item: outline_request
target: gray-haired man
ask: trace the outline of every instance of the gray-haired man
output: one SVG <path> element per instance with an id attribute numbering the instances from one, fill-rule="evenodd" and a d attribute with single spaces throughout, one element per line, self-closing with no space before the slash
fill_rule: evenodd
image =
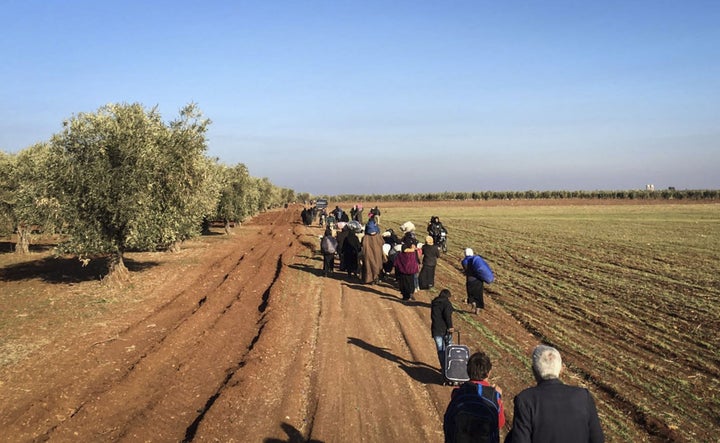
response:
<path id="1" fill-rule="evenodd" d="M 531 442 L 604 442 L 604 437 L 600 424 L 594 400 L 587 389 L 563 384 L 559 379 L 563 366 L 560 354 L 554 347 L 539 345 L 534 350 L 532 356 L 532 368 L 537 382 L 537 386 L 526 389 L 514 397 L 514 414 L 512 431 L 506 439 L 506 443 Z"/>

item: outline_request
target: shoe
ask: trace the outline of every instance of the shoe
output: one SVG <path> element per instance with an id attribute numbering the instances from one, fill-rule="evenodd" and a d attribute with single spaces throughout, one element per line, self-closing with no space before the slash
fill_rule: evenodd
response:
<path id="1" fill-rule="evenodd" d="M 480 309 L 482 309 L 478 307 L 476 308 L 475 309 L 475 315 L 478 315 L 480 313 Z"/>

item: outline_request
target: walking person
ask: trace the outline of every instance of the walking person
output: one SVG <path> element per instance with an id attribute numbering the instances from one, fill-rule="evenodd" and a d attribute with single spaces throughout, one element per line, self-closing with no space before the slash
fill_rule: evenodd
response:
<path id="1" fill-rule="evenodd" d="M 483 295 L 484 287 L 484 283 L 491 283 L 494 279 L 493 272 L 487 263 L 480 255 L 476 255 L 471 248 L 466 248 L 464 252 L 465 257 L 462 259 L 461 264 L 466 277 L 466 283 L 467 301 L 472 307 L 476 315 L 480 313 L 480 309 L 484 309 L 484 299 Z"/>
<path id="2" fill-rule="evenodd" d="M 440 251 L 437 245 L 434 244 L 434 240 L 431 236 L 427 236 L 425 244 L 422 247 L 422 267 L 419 276 L 419 289 L 431 289 L 434 285 L 435 271 L 438 260 L 440 256 Z"/>
<path id="3" fill-rule="evenodd" d="M 327 277 L 327 276 L 332 274 L 334 270 L 334 261 L 338 246 L 338 242 L 332 233 L 332 229 L 328 226 L 325 230 L 324 235 L 321 240 L 321 251 L 323 255 L 323 276 Z"/>
<path id="4" fill-rule="evenodd" d="M 363 206 L 361 205 L 355 205 L 354 208 L 354 213 L 351 218 L 361 224 L 363 224 L 363 220 L 362 216 L 363 210 Z"/>
<path id="5" fill-rule="evenodd" d="M 348 233 L 343 243 L 342 253 L 343 255 L 343 264 L 347 273 L 348 277 L 355 275 L 357 277 L 359 273 L 359 256 L 361 249 L 361 245 L 356 233 L 353 229 L 346 225 Z"/>
<path id="6" fill-rule="evenodd" d="M 421 263 L 419 254 L 421 254 L 421 251 L 417 249 L 418 241 L 415 234 L 415 226 L 412 222 L 408 221 L 400 226 L 401 231 L 404 232 L 402 242 L 404 243 L 408 242 L 413 246 L 415 254 L 415 258 L 418 265 Z M 413 293 L 420 291 L 419 282 L 419 265 L 418 270 L 413 276 L 413 287 L 414 285 Z M 405 249 L 404 245 L 402 249 Z"/>
<path id="7" fill-rule="evenodd" d="M 384 239 L 380 234 L 380 230 L 372 219 L 365 225 L 365 234 L 362 239 L 361 243 L 362 249 L 362 282 L 367 284 L 372 283 L 374 284 L 379 283 L 379 279 L 383 266 L 384 258 L 383 251 Z"/>
<path id="8" fill-rule="evenodd" d="M 401 252 L 397 253 L 394 260 L 394 265 L 396 276 L 403 301 L 414 300 L 415 284 L 415 276 L 419 271 L 418 259 L 415 245 L 409 237 L 404 237 Z"/>
<path id="9" fill-rule="evenodd" d="M 492 367 L 492 363 L 488 355 L 483 352 L 475 352 L 468 360 L 467 369 L 470 380 L 452 391 L 451 400 L 444 415 L 443 426 L 446 443 L 455 442 L 486 442 L 499 443 L 500 435 L 500 430 L 505 424 L 505 414 L 501 388 L 488 382 Z"/>
<path id="10" fill-rule="evenodd" d="M 448 289 L 442 289 L 436 298 L 431 301 L 431 333 L 436 345 L 440 367 L 441 374 L 444 374 L 445 368 L 445 351 L 447 346 L 452 344 L 452 335 L 454 331 L 452 317 L 454 309 L 450 301 L 451 293 Z"/>
<path id="11" fill-rule="evenodd" d="M 532 356 L 532 370 L 538 385 L 525 389 L 514 397 L 514 410 L 513 427 L 505 442 L 512 443 L 547 442 L 600 443 L 605 441 L 593 397 L 587 389 L 563 384 L 559 379 L 563 366 L 560 353 L 555 348 L 539 344 L 534 350 Z"/>
<path id="12" fill-rule="evenodd" d="M 378 207 L 377 205 L 369 210 L 369 219 L 371 216 L 376 223 L 376 224 L 380 225 L 380 220 L 381 212 Z"/>

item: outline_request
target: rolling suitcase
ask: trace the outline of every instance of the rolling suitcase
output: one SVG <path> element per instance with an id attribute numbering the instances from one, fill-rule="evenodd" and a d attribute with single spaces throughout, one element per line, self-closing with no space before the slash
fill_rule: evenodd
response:
<path id="1" fill-rule="evenodd" d="M 468 347 L 460 344 L 460 332 L 457 330 L 458 344 L 447 345 L 445 349 L 445 360 L 444 375 L 446 383 L 456 385 L 470 380 L 467 372 L 467 365 L 470 355 L 470 351 Z"/>

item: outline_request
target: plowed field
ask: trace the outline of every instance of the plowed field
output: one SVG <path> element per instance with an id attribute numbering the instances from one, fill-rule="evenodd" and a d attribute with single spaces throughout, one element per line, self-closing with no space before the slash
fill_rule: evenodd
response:
<path id="1" fill-rule="evenodd" d="M 711 441 L 719 431 L 718 400 L 718 345 L 717 292 L 697 291 L 708 304 L 693 301 L 687 310 L 633 299 L 637 291 L 618 293 L 612 279 L 628 267 L 624 256 L 638 253 L 631 249 L 614 252 L 599 269 L 584 262 L 588 255 L 553 235 L 536 239 L 535 251 L 522 250 L 522 245 L 492 246 L 498 281 L 487 289 L 486 309 L 477 316 L 465 311 L 463 283 L 458 267 L 464 230 L 476 232 L 479 226 L 456 219 L 451 231 L 451 251 L 440 259 L 434 290 L 420 292 L 415 302 L 403 303 L 392 280 L 369 286 L 343 274 L 321 277 L 322 258 L 317 252 L 321 227 L 301 225 L 298 207 L 264 213 L 234 229 L 232 235 L 212 235 L 190 242 L 178 253 L 131 253 L 125 258 L 132 280 L 124 286 L 109 286 L 99 281 L 102 262 L 83 268 L 76 260 L 50 258 L 39 244 L 28 258 L 2 252 L 0 274 L 0 441 L 151 441 L 296 442 L 301 441 L 442 442 L 442 416 L 452 388 L 442 384 L 429 327 L 429 305 L 440 287 L 450 287 L 464 344 L 488 351 L 494 362 L 493 381 L 503 388 L 509 429 L 512 417 L 512 396 L 533 383 L 527 355 L 541 340 L 559 347 L 569 367 L 564 382 L 588 387 L 595 395 L 607 441 Z M 559 301 L 568 268 L 591 295 L 585 304 Z M 696 330 L 678 332 L 676 319 L 664 328 L 637 321 L 650 310 L 661 318 L 681 316 Z M 660 395 L 672 395 L 673 409 L 643 403 L 654 398 L 646 386 L 658 386 L 656 377 L 667 383 Z M 383 226 L 395 226 L 409 217 L 401 206 L 384 213 Z M 662 280 L 671 290 L 694 296 L 682 277 Z M 658 267 L 635 262 L 647 279 L 639 284 L 650 285 Z M 670 333 L 695 340 L 681 348 L 665 342 Z M 538 274 L 548 275 L 544 285 L 521 276 Z M 559 267 L 553 249 L 559 248 L 568 265 Z M 717 251 L 696 251 L 705 260 L 717 258 Z M 689 284 L 707 289 L 719 281 L 696 281 Z M 622 303 L 607 302 L 606 294 L 626 300 Z M 490 232 L 499 228 L 491 224 L 479 228 Z M 704 265 L 718 271 L 718 261 Z M 697 410 L 687 417 L 676 415 Z"/>

